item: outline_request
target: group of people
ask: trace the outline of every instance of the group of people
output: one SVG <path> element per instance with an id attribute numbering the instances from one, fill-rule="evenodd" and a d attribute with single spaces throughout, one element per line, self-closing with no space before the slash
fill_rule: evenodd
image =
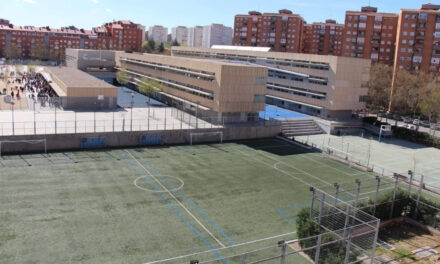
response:
<path id="1" fill-rule="evenodd" d="M 21 73 L 23 74 L 18 74 L 14 77 L 10 77 L 5 84 L 5 86 L 0 92 L 1 95 L 10 95 L 12 99 L 15 99 L 19 100 L 26 94 L 27 97 L 34 100 L 34 102 L 39 102 L 43 107 L 47 105 L 51 106 L 56 101 L 51 98 L 57 97 L 56 93 L 51 87 L 48 82 L 44 79 L 42 75 L 33 73 Z M 9 87 L 9 92 L 7 87 Z"/>

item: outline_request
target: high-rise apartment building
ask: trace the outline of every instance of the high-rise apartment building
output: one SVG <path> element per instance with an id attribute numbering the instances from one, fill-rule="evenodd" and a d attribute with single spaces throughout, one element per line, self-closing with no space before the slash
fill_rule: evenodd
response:
<path id="1" fill-rule="evenodd" d="M 396 37 L 398 16 L 397 14 L 387 13 L 377 13 L 377 8 L 368 6 L 366 7 L 362 7 L 361 11 L 347 11 L 345 19 L 345 31 L 343 39 L 342 56 L 354 57 L 370 59 L 374 62 L 379 62 L 392 65 L 394 57 Z"/>
<path id="2" fill-rule="evenodd" d="M 210 24 L 212 25 L 204 26 L 203 29 L 203 33 L 202 46 L 208 48 L 209 48 L 214 45 L 232 45 L 232 38 L 233 30 L 231 27 L 227 27 L 221 24 Z"/>
<path id="3" fill-rule="evenodd" d="M 176 41 L 180 44 L 187 44 L 188 42 L 188 28 L 184 26 L 179 26 L 177 27 L 173 27 L 171 31 L 172 39 L 174 41 Z"/>
<path id="4" fill-rule="evenodd" d="M 164 27 L 160 25 L 156 25 L 149 28 L 149 39 L 151 39 L 158 43 L 168 43 L 168 28 Z"/>
<path id="5" fill-rule="evenodd" d="M 140 25 L 127 21 L 115 21 L 90 30 L 78 29 L 72 26 L 59 29 L 54 29 L 49 27 L 15 26 L 11 24 L 5 25 L 0 25 L 0 56 L 12 58 L 24 58 L 47 59 L 60 60 L 64 58 L 66 48 L 95 49 L 104 49 L 134 51 L 140 51 L 144 32 Z"/>
<path id="6" fill-rule="evenodd" d="M 203 26 L 194 26 L 196 27 L 188 28 L 188 46 L 193 47 L 202 47 L 203 37 Z"/>
<path id="7" fill-rule="evenodd" d="M 298 53 L 302 51 L 302 38 L 304 22 L 303 18 L 300 15 L 294 14 L 289 10 L 283 9 L 276 13 L 263 13 L 252 11 L 247 15 L 235 15 L 233 44 L 240 46 L 250 46 L 271 47 L 274 51 L 287 52 L 294 52 Z"/>
<path id="8" fill-rule="evenodd" d="M 401 9 L 399 16 L 397 34 L 396 50 L 394 62 L 395 69 L 416 70 L 421 70 L 427 72 L 434 72 L 438 73 L 440 68 L 440 5 L 426 4 L 419 9 Z"/>
<path id="9" fill-rule="evenodd" d="M 321 23 L 305 24 L 303 32 L 303 53 L 325 55 L 332 55 L 339 56 L 341 55 L 343 38 L 344 30 L 344 24 L 337 24 L 335 20 L 326 20 L 326 23 Z"/>

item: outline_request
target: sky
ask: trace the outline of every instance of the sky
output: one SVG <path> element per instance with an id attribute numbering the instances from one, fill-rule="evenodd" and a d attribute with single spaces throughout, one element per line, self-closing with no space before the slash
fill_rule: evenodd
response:
<path id="1" fill-rule="evenodd" d="M 15 25 L 49 26 L 55 28 L 73 25 L 79 28 L 89 29 L 114 20 L 129 20 L 147 27 L 154 25 L 161 25 L 171 28 L 179 25 L 191 27 L 197 25 L 207 25 L 213 23 L 218 23 L 233 27 L 234 18 L 235 14 L 245 14 L 253 9 L 261 12 L 276 12 L 280 9 L 287 8 L 296 14 L 300 14 L 308 23 L 325 21 L 327 19 L 334 19 L 343 24 L 346 10 L 359 11 L 361 7 L 369 5 L 378 7 L 378 12 L 387 12 L 398 13 L 401 8 L 418 8 L 430 0 L 287 0 L 154 0 L 0 0 L 0 18 L 8 19 Z"/>

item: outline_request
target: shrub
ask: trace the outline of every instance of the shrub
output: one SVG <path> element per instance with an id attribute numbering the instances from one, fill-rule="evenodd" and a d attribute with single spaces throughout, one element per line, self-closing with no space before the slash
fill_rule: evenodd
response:
<path id="1" fill-rule="evenodd" d="M 402 127 L 393 127 L 393 135 L 397 138 L 398 138 L 421 144 L 432 147 L 439 148 L 440 148 L 440 138 L 438 137 L 433 136 L 425 132 L 422 132 L 410 130 Z"/>

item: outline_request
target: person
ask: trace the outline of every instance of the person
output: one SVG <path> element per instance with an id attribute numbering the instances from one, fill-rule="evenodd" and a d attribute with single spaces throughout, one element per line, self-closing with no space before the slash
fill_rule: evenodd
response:
<path id="1" fill-rule="evenodd" d="M 14 93 L 12 89 L 11 90 L 11 97 L 13 98 L 14 97 Z"/>

